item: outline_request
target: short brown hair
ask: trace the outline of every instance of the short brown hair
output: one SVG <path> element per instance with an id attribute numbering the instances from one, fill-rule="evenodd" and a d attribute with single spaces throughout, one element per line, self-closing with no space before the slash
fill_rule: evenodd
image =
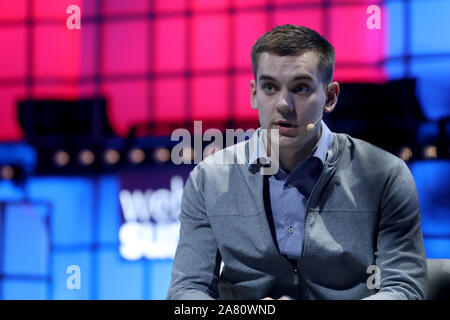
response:
<path id="1" fill-rule="evenodd" d="M 334 69 L 335 57 L 335 51 L 333 46 L 323 37 L 315 31 L 306 27 L 287 24 L 278 26 L 267 32 L 256 41 L 251 50 L 251 59 L 254 76 L 256 80 L 260 55 L 264 52 L 275 54 L 281 56 L 302 54 L 310 51 L 314 52 L 318 55 L 319 61 L 318 69 L 322 76 L 322 81 L 326 86 L 332 81 Z"/>

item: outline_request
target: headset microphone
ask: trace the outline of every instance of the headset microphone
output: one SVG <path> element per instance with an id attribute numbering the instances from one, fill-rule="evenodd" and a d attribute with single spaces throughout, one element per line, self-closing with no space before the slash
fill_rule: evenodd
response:
<path id="1" fill-rule="evenodd" d="M 316 124 L 322 119 L 323 115 L 323 112 L 322 114 L 319 119 L 318 119 L 313 123 L 311 123 L 306 126 L 306 130 L 308 131 L 312 131 L 315 127 Z"/>

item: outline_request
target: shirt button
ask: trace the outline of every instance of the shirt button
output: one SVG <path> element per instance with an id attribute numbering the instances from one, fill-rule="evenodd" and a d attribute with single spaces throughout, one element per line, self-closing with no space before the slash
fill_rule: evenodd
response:
<path id="1" fill-rule="evenodd" d="M 289 183 L 288 186 L 289 188 L 293 188 L 295 186 L 291 183 Z"/>
<path id="2" fill-rule="evenodd" d="M 291 226 L 288 230 L 289 234 L 293 234 L 294 232 L 294 230 Z"/>

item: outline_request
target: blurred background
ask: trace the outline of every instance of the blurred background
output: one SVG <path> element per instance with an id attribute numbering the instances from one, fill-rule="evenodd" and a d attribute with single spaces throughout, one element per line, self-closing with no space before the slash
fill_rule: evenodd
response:
<path id="1" fill-rule="evenodd" d="M 258 37 L 276 25 L 288 23 L 307 26 L 324 35 L 336 48 L 335 81 L 342 83 L 338 107 L 324 119 L 333 131 L 347 133 L 373 143 L 405 160 L 413 174 L 418 189 L 427 259 L 450 259 L 450 122 L 450 0 L 394 0 L 390 1 L 336 0 L 1 0 L 0 7 L 0 299 L 164 299 L 169 285 L 173 255 L 177 244 L 179 226 L 177 220 L 184 183 L 194 164 L 174 165 L 170 159 L 171 149 L 179 142 L 170 140 L 174 128 L 186 128 L 192 132 L 194 119 L 203 121 L 202 131 L 208 128 L 258 128 L 257 113 L 250 107 L 251 47 Z M 72 12 L 65 12 L 71 4 L 81 8 L 81 29 L 70 29 L 66 23 Z M 367 22 L 374 12 L 366 12 L 370 4 L 380 7 L 380 28 L 370 29 Z M 191 154 L 187 148 L 182 155 L 188 159 Z"/>

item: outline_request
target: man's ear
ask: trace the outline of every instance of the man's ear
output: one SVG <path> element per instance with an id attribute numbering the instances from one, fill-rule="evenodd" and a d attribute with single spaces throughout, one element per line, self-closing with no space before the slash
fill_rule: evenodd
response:
<path id="1" fill-rule="evenodd" d="M 255 110 L 257 110 L 258 109 L 256 97 L 256 84 L 255 80 L 251 80 L 250 82 L 251 88 L 251 107 Z"/>
<path id="2" fill-rule="evenodd" d="M 324 111 L 328 113 L 332 112 L 334 109 L 337 103 L 340 90 L 338 82 L 333 82 L 328 85 L 326 95 L 327 93 L 327 98 L 326 103 L 324 107 Z"/>

